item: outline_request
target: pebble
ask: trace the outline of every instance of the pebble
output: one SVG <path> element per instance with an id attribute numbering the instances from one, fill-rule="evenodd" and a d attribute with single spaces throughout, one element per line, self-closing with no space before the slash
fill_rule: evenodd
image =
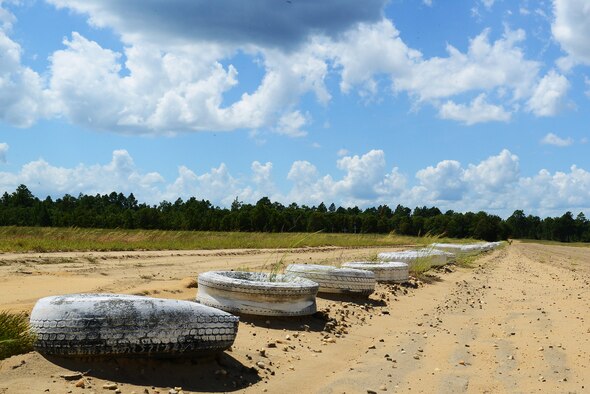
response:
<path id="1" fill-rule="evenodd" d="M 379 390 L 383 391 L 387 391 L 387 387 L 385 385 L 381 385 L 379 388 Z"/>
<path id="2" fill-rule="evenodd" d="M 116 390 L 118 389 L 118 385 L 115 383 L 105 383 L 102 387 L 103 389 L 112 390 Z"/>
<path id="3" fill-rule="evenodd" d="M 25 360 L 21 360 L 19 364 L 14 365 L 10 368 L 15 369 L 16 369 L 26 364 L 26 361 Z"/>
<path id="4" fill-rule="evenodd" d="M 84 378 L 79 379 L 75 384 L 75 387 L 84 388 L 85 388 L 86 384 L 86 382 Z"/>
<path id="5" fill-rule="evenodd" d="M 259 368 L 264 369 L 266 367 L 264 362 L 260 361 L 259 360 L 256 364 Z"/>
<path id="6" fill-rule="evenodd" d="M 467 363 L 463 360 L 462 360 L 457 363 L 460 365 L 461 365 L 465 366 L 466 364 Z"/>
<path id="7" fill-rule="evenodd" d="M 198 287 L 198 283 L 196 279 L 196 278 L 191 277 L 187 277 L 181 280 L 181 282 L 183 287 L 188 288 L 196 288 Z"/>
<path id="8" fill-rule="evenodd" d="M 64 375 L 60 375 L 60 377 L 66 380 L 77 380 L 83 378 L 83 374 L 79 372 L 76 372 L 76 373 Z"/>

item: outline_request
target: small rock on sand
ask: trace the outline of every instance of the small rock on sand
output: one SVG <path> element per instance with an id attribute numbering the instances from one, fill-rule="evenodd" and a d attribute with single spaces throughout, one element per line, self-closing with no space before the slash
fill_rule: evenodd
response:
<path id="1" fill-rule="evenodd" d="M 181 282 L 183 287 L 186 288 L 196 288 L 198 287 L 198 283 L 196 279 L 192 277 L 186 277 L 181 280 Z"/>
<path id="2" fill-rule="evenodd" d="M 83 374 L 79 372 L 76 372 L 76 373 L 60 375 L 60 377 L 66 380 L 78 380 L 82 378 L 83 376 Z"/>

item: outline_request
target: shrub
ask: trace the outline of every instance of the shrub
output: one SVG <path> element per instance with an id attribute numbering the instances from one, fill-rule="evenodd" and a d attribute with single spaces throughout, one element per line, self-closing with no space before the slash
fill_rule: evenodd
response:
<path id="1" fill-rule="evenodd" d="M 22 354 L 33 350 L 34 335 L 29 328 L 29 321 L 28 316 L 24 313 L 20 313 L 0 312 L 0 360 L 19 354 Z"/>

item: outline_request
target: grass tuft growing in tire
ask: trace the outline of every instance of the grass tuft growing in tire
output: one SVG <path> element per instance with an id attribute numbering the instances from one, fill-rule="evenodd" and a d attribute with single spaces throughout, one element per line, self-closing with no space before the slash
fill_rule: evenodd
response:
<path id="1" fill-rule="evenodd" d="M 425 279 L 426 272 L 433 268 L 433 263 L 434 257 L 431 252 L 436 248 L 429 246 L 424 249 L 425 253 L 420 257 L 418 257 L 415 261 L 411 263 L 409 268 L 410 274 L 419 279 Z"/>
<path id="2" fill-rule="evenodd" d="M 16 355 L 26 353 L 33 350 L 33 344 L 35 340 L 34 334 L 30 331 L 29 324 L 29 317 L 24 313 L 13 313 L 2 311 L 0 314 L 0 360 Z"/>
<path id="3" fill-rule="evenodd" d="M 272 264 L 270 268 L 269 281 L 272 282 L 276 282 L 279 274 L 284 271 L 286 265 L 286 258 L 289 253 L 289 251 L 298 247 L 306 241 L 310 237 L 321 233 L 323 231 L 321 230 L 311 233 L 310 233 L 295 242 L 288 248 L 286 252 L 284 252 L 278 260 Z"/>
<path id="4" fill-rule="evenodd" d="M 433 256 L 426 256 L 418 258 L 410 264 L 409 269 L 411 275 L 417 278 L 423 278 L 426 272 L 432 268 L 432 264 Z"/>

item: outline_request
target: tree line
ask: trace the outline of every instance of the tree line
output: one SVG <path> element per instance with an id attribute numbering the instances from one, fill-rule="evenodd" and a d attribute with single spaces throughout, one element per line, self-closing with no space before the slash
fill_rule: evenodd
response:
<path id="1" fill-rule="evenodd" d="M 357 207 L 336 207 L 333 203 L 327 206 L 323 203 L 311 207 L 294 203 L 287 206 L 264 197 L 254 204 L 243 203 L 236 198 L 229 208 L 216 207 L 207 200 L 198 200 L 194 196 L 185 201 L 179 198 L 174 202 L 163 201 L 156 206 L 138 202 L 132 193 L 127 196 L 120 193 L 72 196 L 68 194 L 55 200 L 50 197 L 41 200 L 33 195 L 25 185 L 21 185 L 12 193 L 5 192 L 0 199 L 0 226 L 26 226 L 182 230 L 264 232 L 313 232 L 320 231 L 334 233 L 391 233 L 416 236 L 430 234 L 458 238 L 474 238 L 489 241 L 503 240 L 508 238 L 550 240 L 565 242 L 590 242 L 590 223 L 581 212 L 575 218 L 570 211 L 559 217 L 541 219 L 537 216 L 527 215 L 521 210 L 517 210 L 507 219 L 481 211 L 462 213 L 450 210 L 443 213 L 436 207 L 417 207 L 412 209 L 398 204 L 395 208 L 383 205 L 362 210 Z"/>

